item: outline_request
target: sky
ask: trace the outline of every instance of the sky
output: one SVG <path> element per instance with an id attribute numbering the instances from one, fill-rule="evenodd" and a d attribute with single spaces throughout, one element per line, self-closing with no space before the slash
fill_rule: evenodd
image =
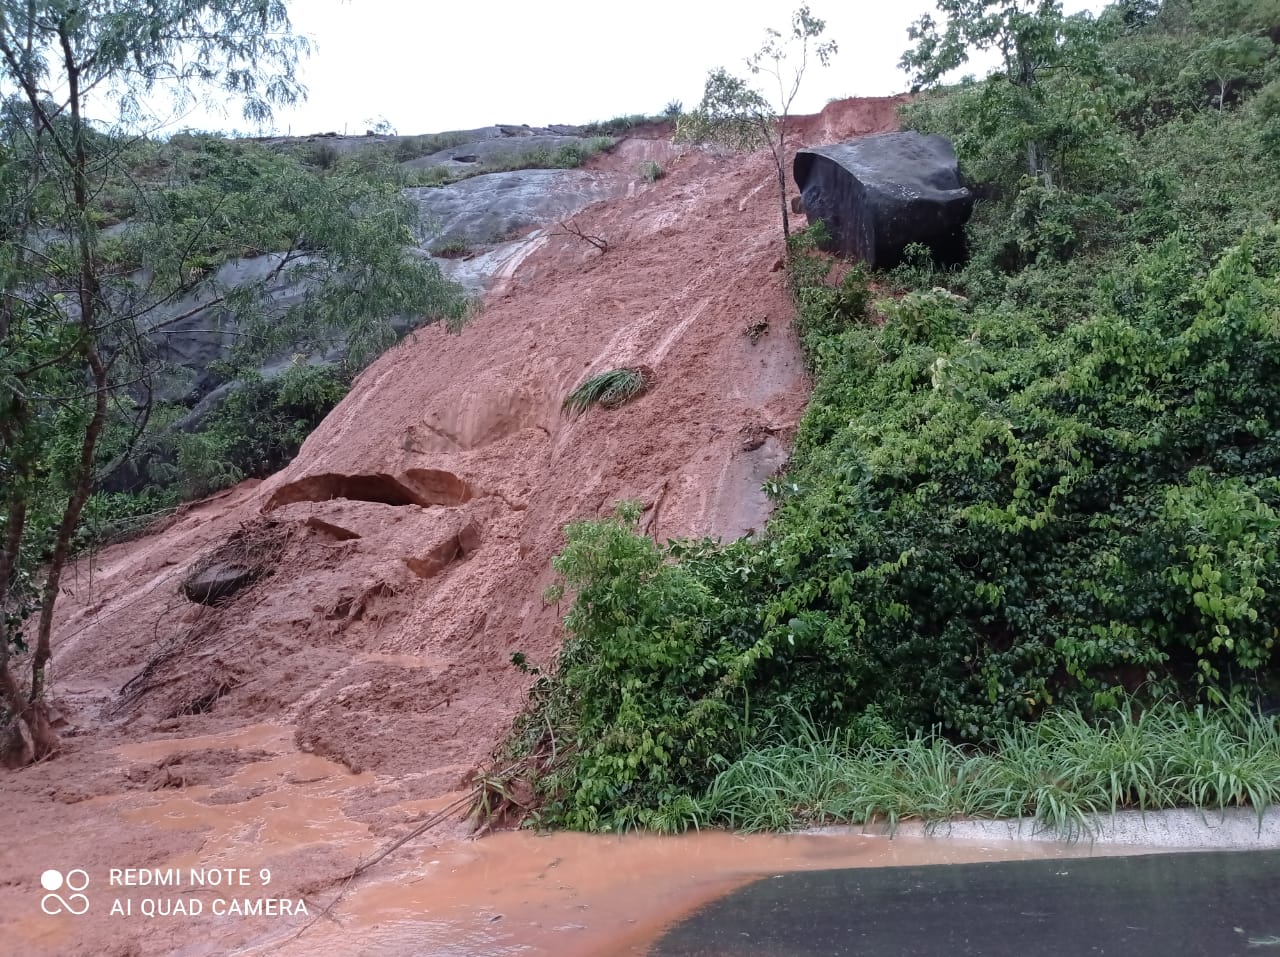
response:
<path id="1" fill-rule="evenodd" d="M 656 113 L 674 99 L 691 109 L 699 100 L 708 70 L 722 66 L 741 74 L 744 59 L 759 47 L 766 27 L 787 28 L 792 8 L 786 0 L 578 0 L 435 2 L 428 0 L 291 0 L 289 7 L 295 31 L 312 39 L 315 51 L 300 71 L 309 96 L 304 105 L 276 112 L 273 130 L 249 128 L 239 114 L 195 110 L 175 125 L 195 128 L 304 134 L 328 131 L 359 133 L 383 118 L 402 135 L 471 128 L 492 124 L 578 124 L 632 113 Z M 908 84 L 897 63 L 908 44 L 906 29 L 920 14 L 934 10 L 931 0 L 809 0 L 812 14 L 827 21 L 824 39 L 835 39 L 840 50 L 828 69 L 811 62 L 792 113 L 814 113 L 834 98 L 896 94 Z M 1103 3 L 1065 0 L 1066 11 L 1100 10 Z"/>

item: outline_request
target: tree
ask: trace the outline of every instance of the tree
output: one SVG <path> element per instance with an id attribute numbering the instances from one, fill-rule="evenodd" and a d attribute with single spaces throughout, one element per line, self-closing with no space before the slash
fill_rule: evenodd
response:
<path id="1" fill-rule="evenodd" d="M 1219 113 L 1224 109 L 1228 92 L 1232 83 L 1245 78 L 1263 65 L 1271 52 L 1272 45 L 1270 41 L 1261 37 L 1245 34 L 1232 37 L 1215 39 L 1195 52 L 1190 66 L 1183 73 L 1190 78 L 1205 76 L 1211 78 L 1218 86 L 1217 105 Z"/>
<path id="2" fill-rule="evenodd" d="M 457 301 L 432 264 L 409 255 L 411 210 L 395 189 L 340 175 L 323 180 L 268 158 L 249 161 L 239 146 L 207 150 L 189 189 L 169 190 L 141 183 L 127 159 L 163 121 L 147 105 L 167 99 L 178 111 L 198 97 L 239 100 L 247 120 L 263 124 L 275 107 L 303 97 L 294 67 L 308 51 L 306 40 L 293 35 L 283 0 L 42 0 L 0 0 L 0 185 L 6 197 L 0 211 L 0 606 L 0 761 L 43 759 L 59 748 L 46 704 L 53 623 L 62 575 L 80 540 L 82 514 L 111 458 L 118 461 L 149 428 L 156 336 L 163 333 L 163 308 L 197 293 L 205 303 L 224 302 L 242 316 L 260 315 L 265 281 L 243 288 L 219 288 L 213 266 L 247 252 L 274 252 L 273 274 L 307 283 L 307 301 L 260 330 L 277 347 L 285 336 L 318 337 L 342 327 L 366 349 L 387 345 L 386 317 L 453 308 Z M 136 212 L 123 238 L 104 233 L 116 197 L 125 193 Z M 30 664 L 24 686 L 18 663 Z"/>
<path id="3" fill-rule="evenodd" d="M 968 62 L 971 51 L 998 50 L 1005 66 L 1001 77 L 1011 84 L 1021 110 L 1028 118 L 1039 112 L 1043 92 L 1039 83 L 1041 73 L 1062 61 L 1061 39 L 1064 22 L 1060 0 L 936 0 L 937 10 L 946 17 L 942 26 L 928 13 L 909 28 L 909 38 L 917 44 L 903 55 L 900 66 L 909 73 L 914 90 L 937 85 L 943 77 Z M 1025 142 L 1028 174 L 1052 184 L 1052 174 L 1041 142 L 1032 135 Z"/>
<path id="4" fill-rule="evenodd" d="M 96 450 L 107 421 L 112 388 L 112 361 L 108 342 L 118 334 L 91 215 L 98 162 L 107 158 L 94 155 L 94 130 L 86 114 L 94 98 L 114 97 L 125 120 L 142 120 L 141 97 L 159 86 L 188 98 L 201 86 L 243 97 L 246 118 L 266 119 L 273 103 L 290 102 L 302 95 L 293 68 L 306 43 L 291 35 L 284 3 L 258 0 L 173 0 L 148 4 L 123 2 L 83 5 L 73 0 L 3 0 L 0 4 L 0 84 L 22 102 L 10 104 L 9 117 L 21 116 L 25 145 L 23 191 L 6 229 L 3 318 L 6 466 L 5 552 L 0 561 L 0 602 L 7 603 L 15 576 L 21 571 L 26 526 L 41 477 L 34 473 L 49 423 L 37 398 L 47 387 L 75 385 L 54 414 L 79 420 L 79 441 L 65 477 L 65 497 L 50 546 L 44 583 L 39 591 L 37 632 L 31 658 L 30 686 L 24 694 L 11 667 L 10 648 L 26 644 L 11 632 L 10 615 L 0 645 L 0 688 L 10 717 L 29 731 L 35 759 L 45 758 L 58 748 L 44 702 L 54 612 L 63 569 L 72 552 L 73 537 L 93 485 Z M 29 244 L 33 229 L 53 228 L 68 239 L 70 257 L 61 263 Z M 75 368 L 70 382 L 50 381 Z M 33 611 L 29 604 L 12 617 L 23 619 Z"/>
<path id="5" fill-rule="evenodd" d="M 676 132 L 679 137 L 687 140 L 716 142 L 734 149 L 768 148 L 773 158 L 777 179 L 784 238 L 790 235 L 786 179 L 787 139 L 787 120 L 812 54 L 825 67 L 839 48 L 834 40 L 818 42 L 825 29 L 825 21 L 814 17 L 806 3 L 793 12 L 789 34 L 767 28 L 765 41 L 757 52 L 746 60 L 747 70 L 752 77 L 768 77 L 777 88 L 775 101 L 754 88 L 749 81 L 720 68 L 709 72 L 700 106 L 693 112 L 681 118 Z"/>

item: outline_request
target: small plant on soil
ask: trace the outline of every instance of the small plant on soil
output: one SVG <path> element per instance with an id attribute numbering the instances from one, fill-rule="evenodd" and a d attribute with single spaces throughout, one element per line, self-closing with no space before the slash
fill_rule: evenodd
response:
<path id="1" fill-rule="evenodd" d="M 644 162 L 641 166 L 641 175 L 647 182 L 652 184 L 665 175 L 665 171 L 661 165 L 655 161 L 650 160 Z"/>
<path id="2" fill-rule="evenodd" d="M 769 321 L 767 317 L 755 320 L 749 323 L 744 329 L 744 333 L 753 345 L 757 344 L 760 339 L 769 332 Z"/>
<path id="3" fill-rule="evenodd" d="M 463 239 L 456 237 L 432 247 L 430 251 L 432 256 L 453 259 L 466 257 L 472 250 L 468 243 Z"/>
<path id="4" fill-rule="evenodd" d="M 651 382 L 642 370 L 635 368 L 618 368 L 592 377 L 581 384 L 566 397 L 562 405 L 563 409 L 574 414 L 582 414 L 595 404 L 611 409 L 617 408 L 646 391 Z"/>

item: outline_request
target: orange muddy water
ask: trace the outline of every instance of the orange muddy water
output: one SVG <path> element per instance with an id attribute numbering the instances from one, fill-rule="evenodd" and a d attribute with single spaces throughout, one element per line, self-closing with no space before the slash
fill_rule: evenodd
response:
<path id="1" fill-rule="evenodd" d="M 710 832 L 674 837 L 505 832 L 474 841 L 456 816 L 401 847 L 353 882 L 341 878 L 459 796 L 408 799 L 371 773 L 353 774 L 336 762 L 299 751 L 285 729 L 261 723 L 223 734 L 120 745 L 110 755 L 138 787 L 60 805 L 58 820 L 28 820 L 32 835 L 48 825 L 48 836 L 33 847 L 6 845 L 0 863 L 9 879 L 0 888 L 0 953 L 7 955 L 336 955 L 640 955 L 667 925 L 700 905 L 756 877 L 796 870 L 946 863 L 1090 854 L 1088 845 L 989 843 L 889 838 L 854 834 L 744 835 Z M 88 914 L 46 913 L 41 874 L 50 868 L 87 875 Z M 225 876 L 210 886 L 213 871 Z"/>

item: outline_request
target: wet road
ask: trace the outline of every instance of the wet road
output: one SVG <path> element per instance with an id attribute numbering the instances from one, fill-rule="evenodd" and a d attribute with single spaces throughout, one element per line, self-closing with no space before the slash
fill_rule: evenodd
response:
<path id="1" fill-rule="evenodd" d="M 1080 957 L 1084 955 L 1123 955 L 1127 957 L 1213 957 L 1280 955 L 1280 851 L 1159 854 L 1152 856 L 1022 861 L 789 873 L 759 880 L 705 906 L 669 930 L 651 949 L 650 957 L 1010 957 Z"/>

